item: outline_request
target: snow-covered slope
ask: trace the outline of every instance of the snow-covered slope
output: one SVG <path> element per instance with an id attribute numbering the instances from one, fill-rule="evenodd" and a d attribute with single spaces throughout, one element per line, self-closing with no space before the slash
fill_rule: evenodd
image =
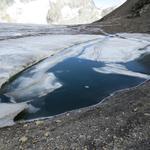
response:
<path id="1" fill-rule="evenodd" d="M 105 10 L 105 9 L 96 8 L 95 4 L 94 4 L 93 0 L 2 0 L 2 2 L 0 5 L 0 22 L 4 22 L 23 23 L 46 24 L 48 23 L 51 24 L 79 24 L 90 23 L 99 19 L 114 9 L 109 9 Z"/>

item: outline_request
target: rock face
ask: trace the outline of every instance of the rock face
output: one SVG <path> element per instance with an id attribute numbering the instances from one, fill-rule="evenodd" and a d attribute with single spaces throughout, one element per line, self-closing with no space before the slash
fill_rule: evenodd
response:
<path id="1" fill-rule="evenodd" d="M 0 5 L 0 22 L 4 22 L 23 23 L 46 24 L 48 23 L 51 24 L 81 24 L 90 23 L 100 19 L 101 18 L 113 10 L 115 8 L 100 9 L 96 8 L 95 4 L 94 4 L 93 0 L 43 0 L 2 0 L 1 4 Z"/>
<path id="2" fill-rule="evenodd" d="M 150 0 L 127 0 L 124 4 L 114 11 L 102 19 L 98 21 L 91 25 L 98 25 L 103 26 L 102 28 L 107 32 L 113 33 L 118 32 L 139 32 L 150 33 Z M 107 23 L 107 27 L 106 25 Z"/>
<path id="3" fill-rule="evenodd" d="M 102 17 L 101 14 L 101 10 L 97 9 L 94 4 L 93 0 L 62 0 L 64 1 L 57 0 L 53 0 L 52 2 L 51 0 L 50 6 L 47 17 L 48 23 L 59 24 L 81 24 L 93 22 L 95 20 L 97 20 Z"/>
<path id="4" fill-rule="evenodd" d="M 102 20 L 107 20 L 111 18 L 112 16 L 117 17 L 135 18 L 136 17 L 148 17 L 150 14 L 150 0 L 127 0 L 126 3 L 119 8 L 117 9 L 113 12 L 107 16 L 103 18 L 105 19 Z"/>

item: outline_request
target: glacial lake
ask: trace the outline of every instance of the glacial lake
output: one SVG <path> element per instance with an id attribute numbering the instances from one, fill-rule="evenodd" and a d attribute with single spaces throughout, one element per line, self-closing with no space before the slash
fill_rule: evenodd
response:
<path id="1" fill-rule="evenodd" d="M 108 35 L 110 34 L 102 35 L 90 35 L 80 34 L 74 35 L 67 27 L 65 28 L 47 27 L 39 26 L 35 28 L 35 26 L 7 25 L 5 24 L 0 27 L 1 31 L 0 36 L 0 86 L 3 85 L 0 91 L 0 105 L 2 109 L 0 111 L 1 118 L 0 123 L 7 121 L 7 116 L 9 117 L 20 108 L 17 106 L 23 106 L 25 102 L 29 108 L 19 115 L 16 119 L 20 119 L 27 120 L 53 116 L 59 114 L 69 111 L 98 104 L 100 102 L 106 97 L 116 91 L 135 86 L 150 78 L 150 36 L 146 34 L 132 34 Z M 16 103 L 19 104 L 15 106 L 9 111 L 8 103 L 12 104 Z"/>
<path id="2" fill-rule="evenodd" d="M 12 101 L 12 97 L 14 101 L 18 103 L 21 102 L 27 102 L 31 106 L 31 110 L 25 112 L 20 115 L 17 119 L 33 119 L 42 117 L 46 117 L 56 115 L 68 111 L 93 105 L 99 103 L 103 99 L 111 94 L 115 91 L 120 90 L 125 88 L 129 88 L 137 85 L 145 80 L 141 78 L 124 75 L 112 73 L 108 74 L 96 72 L 93 68 L 100 68 L 106 65 L 102 62 L 95 61 L 83 59 L 76 57 L 70 57 L 55 65 L 47 70 L 45 74 L 52 73 L 61 85 L 60 87 L 51 92 L 48 92 L 42 96 L 40 96 L 33 90 L 30 94 L 26 96 L 26 94 L 19 96 L 21 97 L 16 97 L 11 93 L 11 98 L 6 94 L 12 91 L 12 90 L 21 86 L 21 81 L 26 78 L 33 76 L 32 70 L 36 68 L 34 66 L 26 70 L 14 78 L 9 84 L 5 85 L 1 92 L 0 99 L 1 97 L 1 102 L 8 102 Z M 143 64 L 137 61 L 127 63 L 123 65 L 129 69 L 138 72 L 150 74 L 150 68 L 145 64 Z M 26 89 L 22 88 L 14 94 L 20 94 L 20 92 L 25 92 Z M 21 80 L 17 80 L 21 77 Z M 43 82 L 41 80 L 40 84 Z M 41 86 L 43 85 L 38 85 Z"/>

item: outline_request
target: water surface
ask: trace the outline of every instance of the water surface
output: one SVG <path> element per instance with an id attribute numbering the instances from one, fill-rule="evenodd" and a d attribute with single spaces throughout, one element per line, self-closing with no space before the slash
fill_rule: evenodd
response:
<path id="1" fill-rule="evenodd" d="M 85 107 L 99 103 L 105 97 L 110 95 L 114 91 L 134 86 L 144 81 L 144 79 L 124 75 L 112 74 L 105 74 L 94 71 L 93 68 L 98 68 L 106 66 L 103 62 L 100 62 L 82 59 L 75 57 L 71 57 L 57 64 L 53 67 L 48 70 L 47 73 L 53 73 L 57 79 L 62 85 L 61 87 L 41 97 L 33 95 L 26 96 L 14 100 L 18 102 L 33 100 L 28 103 L 37 108 L 39 108 L 32 112 L 27 112 L 22 115 L 21 118 L 26 119 L 31 119 L 40 117 L 44 117 L 51 116 L 65 112 L 71 110 L 80 108 Z M 15 82 L 15 80 L 6 87 L 1 96 L 2 102 L 7 102 L 10 100 L 7 96 L 3 95 L 12 89 L 14 89 L 19 86 L 19 82 Z M 147 68 L 142 67 L 142 65 L 137 65 L 137 62 L 130 62 L 124 65 L 131 69 L 133 68 L 137 71 L 142 72 L 148 72 Z M 35 67 L 32 67 L 19 75 L 22 77 L 32 76 L 32 69 Z"/>

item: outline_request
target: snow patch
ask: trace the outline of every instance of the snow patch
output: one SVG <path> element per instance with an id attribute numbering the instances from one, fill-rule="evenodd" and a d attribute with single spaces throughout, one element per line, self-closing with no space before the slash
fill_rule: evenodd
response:
<path id="1" fill-rule="evenodd" d="M 20 113 L 24 110 L 28 108 L 28 105 L 25 103 L 20 103 L 16 104 L 8 103 L 9 104 L 5 103 L 1 103 L 0 106 L 0 129 L 1 127 L 10 126 L 14 124 L 14 118 Z"/>
<path id="2" fill-rule="evenodd" d="M 119 74 L 129 76 L 141 78 L 146 79 L 150 79 L 150 75 L 140 73 L 131 71 L 126 68 L 122 65 L 116 64 L 108 64 L 104 67 L 98 68 L 93 68 L 93 70 L 95 70 L 97 72 L 105 74 Z"/>

